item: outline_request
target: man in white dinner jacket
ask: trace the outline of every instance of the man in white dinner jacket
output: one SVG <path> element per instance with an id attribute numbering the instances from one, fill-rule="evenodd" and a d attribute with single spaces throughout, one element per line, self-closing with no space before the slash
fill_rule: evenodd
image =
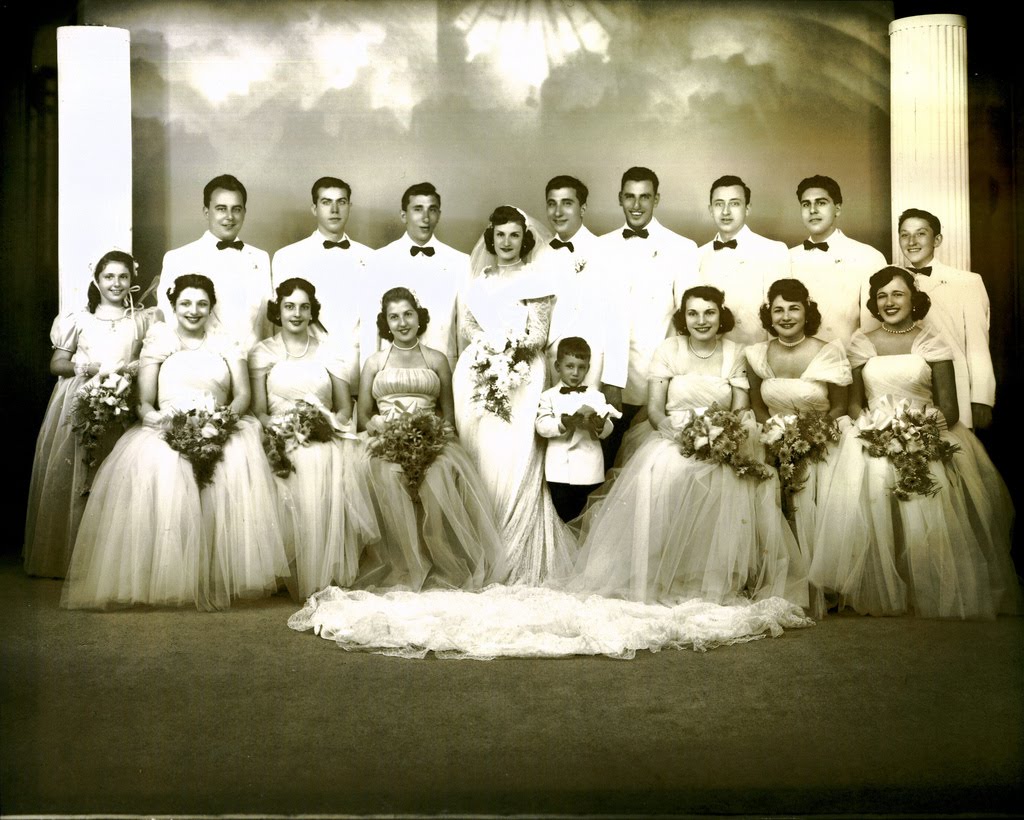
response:
<path id="1" fill-rule="evenodd" d="M 401 204 L 401 218 L 406 230 L 402 237 L 374 252 L 370 260 L 372 291 L 365 305 L 360 332 L 360 356 L 364 360 L 381 347 L 375 318 L 381 309 L 380 299 L 386 290 L 399 286 L 410 288 L 430 314 L 429 326 L 421 339 L 423 343 L 446 354 L 453 371 L 457 357 L 457 296 L 469 280 L 469 256 L 439 241 L 434 234 L 441 216 L 441 196 L 433 184 L 422 182 L 411 186 L 403 193 Z"/>
<path id="2" fill-rule="evenodd" d="M 358 391 L 360 310 L 368 298 L 370 248 L 351 239 L 346 232 L 351 206 L 351 186 L 339 178 L 327 176 L 316 179 L 311 189 L 312 202 L 311 211 L 318 225 L 310 236 L 279 249 L 272 258 L 272 276 L 275 289 L 283 282 L 292 278 L 304 278 L 314 286 L 321 308 L 319 320 L 349 364 L 349 384 L 353 393 Z"/>
<path id="3" fill-rule="evenodd" d="M 735 316 L 735 328 L 725 336 L 743 346 L 768 339 L 759 317 L 759 309 L 772 282 L 790 275 L 789 251 L 785 244 L 754 233 L 745 223 L 751 207 L 751 190 L 738 176 L 724 175 L 711 184 L 709 210 L 718 230 L 715 238 L 699 248 L 699 264 L 701 281 L 724 291 L 725 303 Z"/>
<path id="4" fill-rule="evenodd" d="M 603 440 L 606 466 L 610 467 L 621 443 L 623 434 L 647 400 L 647 373 L 652 355 L 660 343 L 673 332 L 672 317 L 685 290 L 697 284 L 697 247 L 693 241 L 665 228 L 654 216 L 660 197 L 658 176 L 649 168 L 633 166 L 622 175 L 618 200 L 625 217 L 624 226 L 601 237 L 606 256 L 607 275 L 607 297 L 615 310 L 628 322 L 629 344 L 627 381 L 622 396 L 622 419 L 617 420 L 612 434 Z"/>
<path id="5" fill-rule="evenodd" d="M 800 244 L 790 248 L 791 276 L 803 282 L 823 317 L 817 336 L 827 341 L 838 339 L 847 346 L 853 333 L 858 329 L 867 296 L 870 276 L 887 265 L 884 255 L 870 245 L 851 239 L 837 225 L 844 199 L 839 185 L 832 177 L 817 175 L 802 179 L 796 190 L 802 219 L 810 235 Z"/>
<path id="6" fill-rule="evenodd" d="M 899 242 L 907 268 L 914 273 L 917 286 L 931 298 L 931 307 L 922 324 L 939 331 L 952 346 L 960 419 L 968 427 L 984 428 L 989 426 L 995 400 L 996 384 L 989 343 L 990 304 L 984 281 L 979 274 L 950 267 L 935 259 L 935 251 L 942 244 L 941 223 L 938 217 L 928 211 L 912 208 L 901 213 L 897 223 Z"/>
<path id="7" fill-rule="evenodd" d="M 209 277 L 215 288 L 217 304 L 212 308 L 209 329 L 219 329 L 236 341 L 247 351 L 266 334 L 266 302 L 272 295 L 269 255 L 264 251 L 242 242 L 238 237 L 246 216 L 247 192 L 241 182 L 232 175 L 224 174 L 209 181 L 203 191 L 203 213 L 209 229 L 196 241 L 169 251 L 164 256 L 157 296 L 157 305 L 172 328 L 176 325 L 174 311 L 166 295 L 177 277 L 190 273 L 198 273 Z"/>
<path id="8" fill-rule="evenodd" d="M 587 341 L 591 350 L 590 368 L 583 384 L 601 389 L 609 402 L 619 410 L 628 372 L 629 328 L 624 315 L 609 296 L 601 239 L 589 230 L 583 222 L 589 193 L 588 187 L 580 180 L 570 175 L 557 175 L 546 184 L 545 197 L 548 220 L 556 234 L 545 250 L 538 254 L 539 263 L 552 268 L 561 279 L 553 308 L 548 339 L 547 356 L 551 383 L 557 383 L 559 377 L 553 368 L 558 344 L 562 338 L 581 337 Z"/>

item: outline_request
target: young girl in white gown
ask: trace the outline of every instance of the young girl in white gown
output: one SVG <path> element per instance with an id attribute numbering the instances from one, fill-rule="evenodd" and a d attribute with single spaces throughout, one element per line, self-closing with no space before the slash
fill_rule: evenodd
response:
<path id="1" fill-rule="evenodd" d="M 810 578 L 815 585 L 838 594 L 840 603 L 864 614 L 893 615 L 908 612 L 924 617 L 993 618 L 997 613 L 1020 612 L 1021 593 L 1009 552 L 1013 507 L 1006 486 L 975 436 L 959 422 L 951 349 L 934 331 L 917 324 L 931 306 L 927 295 L 917 289 L 910 272 L 890 266 L 871 276 L 868 308 L 883 324 L 876 331 L 854 334 L 848 352 L 853 371 L 850 410 L 857 420 L 844 436 L 826 497 L 819 502 L 817 532 Z M 926 469 L 934 485 L 932 494 L 912 494 L 902 501 L 892 492 L 897 478 L 890 458 L 869 456 L 861 431 L 884 429 L 896 414 L 899 404 L 934 414 L 940 429 L 953 425 L 941 437 L 961 448 L 948 461 L 928 460 Z"/>
<path id="2" fill-rule="evenodd" d="M 409 589 L 439 588 L 477 590 L 489 582 L 502 563 L 503 549 L 489 493 L 469 456 L 453 437 L 428 467 L 415 493 L 411 492 L 398 464 L 374 456 L 366 459 L 374 503 L 380 518 L 381 542 L 367 548 L 357 585 L 364 587 Z M 358 408 L 360 425 L 373 437 L 381 434 L 407 414 L 429 409 L 453 428 L 454 416 L 450 369 L 446 355 L 419 342 L 429 323 L 429 313 L 405 287 L 389 289 L 383 296 L 377 322 L 381 337 L 391 342 L 387 349 L 373 354 L 363 365 Z"/>
<path id="3" fill-rule="evenodd" d="M 329 441 L 307 441 L 287 454 L 294 468 L 286 477 L 276 476 L 286 543 L 294 562 L 294 576 L 297 593 L 302 599 L 332 584 L 348 587 L 355 579 L 364 545 L 380 537 L 362 463 L 362 447 L 351 430 L 352 401 L 347 380 L 351 365 L 332 347 L 326 333 L 312 329 L 319 320 L 321 307 L 312 284 L 298 277 L 281 282 L 267 308 L 269 322 L 282 328 L 274 337 L 258 343 L 248 355 L 252 390 L 252 411 L 266 429 L 301 402 L 315 406 L 336 433 Z"/>
<path id="4" fill-rule="evenodd" d="M 273 594 L 289 571 L 280 531 L 273 477 L 262 449 L 259 423 L 251 417 L 240 417 L 237 430 L 228 439 L 209 485 L 200 490 L 191 464 L 162 438 L 172 413 L 204 405 L 227 405 L 236 413 L 244 413 L 249 403 L 249 379 L 244 355 L 234 342 L 205 329 L 216 298 L 212 282 L 205 276 L 191 273 L 178 278 L 168 293 L 178 323 L 174 330 L 162 322 L 151 326 L 139 358 L 140 423 L 122 436 L 96 477 L 77 538 L 61 603 L 66 608 L 105 608 L 143 604 L 178 606 L 192 604 L 201 609 L 226 608 L 233 599 Z"/>
<path id="5" fill-rule="evenodd" d="M 516 208 L 502 205 L 491 214 L 488 227 L 473 254 L 475 275 L 464 297 L 465 321 L 461 337 L 468 346 L 461 354 L 453 378 L 456 423 L 463 444 L 476 463 L 495 508 L 506 551 L 504 582 L 538 585 L 550 579 L 565 578 L 571 567 L 575 549 L 574 537 L 557 516 L 544 482 L 544 458 L 534 427 L 540 396 L 546 386 L 545 355 L 555 279 L 524 263 L 537 242 L 538 225 L 527 226 L 527 217 Z M 507 394 L 506 419 L 479 399 L 479 381 L 474 364 L 487 357 L 485 345 L 501 349 L 509 339 L 519 345 L 522 374 L 517 385 L 498 390 Z"/>
<path id="6" fill-rule="evenodd" d="M 837 340 L 827 343 L 814 336 L 820 326 L 821 316 L 805 285 L 797 279 L 780 279 L 770 286 L 766 302 L 760 309 L 761 323 L 774 339 L 748 346 L 745 351 L 752 409 L 758 421 L 763 423 L 771 416 L 784 416 L 815 411 L 850 426 L 847 414 L 848 386 L 852 380 L 851 370 L 841 342 Z M 824 493 L 833 471 L 837 446 L 829 446 L 823 461 L 805 463 L 801 488 L 789 499 L 790 519 L 806 566 L 810 566 L 816 528 L 818 500 Z M 824 614 L 824 601 L 820 590 L 811 589 L 810 611 L 816 617 Z"/>
<path id="7" fill-rule="evenodd" d="M 747 382 L 741 348 L 720 336 L 730 330 L 733 321 L 721 291 L 704 285 L 686 290 L 673 321 L 679 334 L 660 344 L 650 364 L 648 412 L 652 431 L 626 463 L 619 474 L 591 497 L 594 501 L 581 518 L 581 550 L 570 588 L 641 601 L 673 602 L 693 598 L 728 604 L 781 596 L 800 606 L 808 606 L 806 567 L 779 505 L 779 483 L 774 472 L 764 481 L 738 476 L 730 466 L 683 456 L 675 437 L 691 420 L 712 405 L 739 412 L 748 409 Z M 751 412 L 742 420 L 748 434 L 741 450 L 750 458 L 760 457 L 757 429 Z"/>
<path id="8" fill-rule="evenodd" d="M 135 310 L 130 293 L 136 266 L 132 257 L 123 251 L 110 251 L 97 262 L 89 289 L 88 308 L 56 317 L 49 336 L 54 349 L 49 371 L 58 377 L 37 440 L 26 518 L 24 550 L 25 571 L 32 576 L 65 577 L 95 467 L 88 467 L 87 461 L 102 462 L 123 430 L 119 425 L 111 427 L 90 454 L 81 446 L 72 425 L 72 408 L 79 389 L 100 383 L 106 376 L 137 368 L 138 354 L 147 329 L 155 319 L 155 309 Z"/>

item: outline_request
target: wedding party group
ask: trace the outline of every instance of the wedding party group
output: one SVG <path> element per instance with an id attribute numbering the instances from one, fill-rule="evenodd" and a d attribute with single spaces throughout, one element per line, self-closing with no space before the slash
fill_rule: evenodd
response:
<path id="1" fill-rule="evenodd" d="M 1021 589 L 1009 551 L 1014 510 L 1006 485 L 972 430 L 989 425 L 997 388 L 988 346 L 989 302 L 981 276 L 942 265 L 934 256 L 943 239 L 940 216 L 911 207 L 898 218 L 899 265 L 839 229 L 844 197 L 835 179 L 815 175 L 799 182 L 795 198 L 809 238 L 792 248 L 750 230 L 751 189 L 737 176 L 721 176 L 710 185 L 708 207 L 718 233 L 702 247 L 658 222 L 659 177 L 649 168 L 631 167 L 620 178 L 621 228 L 598 237 L 584 225 L 589 189 L 575 176 L 557 175 L 545 185 L 546 224 L 511 205 L 496 206 L 468 256 L 437 239 L 442 194 L 429 181 L 410 186 L 401 196 L 402 237 L 375 251 L 347 236 L 352 190 L 340 177 L 321 177 L 311 186 L 313 234 L 270 255 L 240 240 L 248 192 L 233 175 L 216 176 L 202 192 L 207 231 L 164 257 L 154 308 L 140 304 L 133 257 L 113 249 L 94 265 L 87 306 L 55 318 L 50 371 L 58 378 L 37 442 L 26 522 L 24 560 L 30 575 L 64 578 L 63 607 L 194 606 L 207 611 L 286 590 L 305 605 L 289 622 L 347 645 L 416 653 L 428 648 L 477 656 L 606 652 L 734 640 L 846 610 L 864 614 L 970 619 L 1021 612 Z"/>

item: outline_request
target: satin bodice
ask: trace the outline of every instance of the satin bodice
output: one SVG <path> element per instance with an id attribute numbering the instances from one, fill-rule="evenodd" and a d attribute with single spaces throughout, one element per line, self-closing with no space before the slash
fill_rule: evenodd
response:
<path id="1" fill-rule="evenodd" d="M 230 398 L 231 376 L 227 362 L 218 352 L 204 348 L 196 350 L 182 350 L 172 353 L 161 364 L 158 379 L 158 400 L 160 409 L 188 409 L 207 397 L 211 397 L 217 405 L 227 404 Z"/>
<path id="2" fill-rule="evenodd" d="M 277 362 L 267 374 L 267 396 L 268 408 L 271 415 L 278 415 L 287 411 L 299 400 L 304 400 L 312 394 L 325 408 L 331 408 L 333 400 L 333 388 L 329 373 L 322 363 L 316 360 L 296 360 L 288 359 Z"/>
<path id="3" fill-rule="evenodd" d="M 54 347 L 73 351 L 72 360 L 75 364 L 97 363 L 110 366 L 120 362 L 126 363 L 136 358 L 147 328 L 154 320 L 154 311 L 150 310 L 126 311 L 123 317 L 113 320 L 102 319 L 87 311 L 82 311 L 57 317 L 51 330 L 51 341 Z"/>
<path id="4" fill-rule="evenodd" d="M 440 378 L 436 372 L 426 367 L 420 368 L 385 368 L 375 375 L 371 391 L 378 408 L 379 413 L 387 418 L 397 413 L 435 407 L 439 396 L 441 387 Z"/>
<path id="5" fill-rule="evenodd" d="M 928 328 L 924 328 L 914 341 L 909 353 L 901 354 L 879 355 L 868 337 L 857 331 L 851 340 L 849 355 L 852 366 L 863 365 L 863 381 L 869 410 L 889 406 L 894 402 L 904 398 L 917 407 L 933 404 L 931 362 L 952 360 L 952 351 L 940 335 Z"/>
<path id="6" fill-rule="evenodd" d="M 760 393 L 771 415 L 788 414 L 811 410 L 828 413 L 831 408 L 828 391 L 828 384 L 847 385 L 852 381 L 851 369 L 840 342 L 834 340 L 821 348 L 798 378 L 777 377 L 768 362 L 767 354 L 770 342 L 755 344 L 746 349 L 747 366 L 762 379 Z"/>
<path id="7" fill-rule="evenodd" d="M 699 374 L 682 374 L 673 377 L 669 384 L 666 405 L 666 412 L 671 418 L 690 410 L 706 408 L 715 403 L 724 408 L 730 408 L 732 400 L 732 386 L 727 378 L 715 375 Z"/>

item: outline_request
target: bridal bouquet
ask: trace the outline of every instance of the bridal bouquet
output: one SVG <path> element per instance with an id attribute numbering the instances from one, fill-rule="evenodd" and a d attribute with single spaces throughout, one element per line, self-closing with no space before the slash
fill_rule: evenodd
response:
<path id="1" fill-rule="evenodd" d="M 676 435 L 675 440 L 684 456 L 729 466 L 739 477 L 749 477 L 761 482 L 771 477 L 771 472 L 764 464 L 741 454 L 740 447 L 748 436 L 748 432 L 743 426 L 738 415 L 732 411 L 719 408 L 716 403 L 702 413 L 695 412 L 692 418 Z"/>
<path id="2" fill-rule="evenodd" d="M 196 481 L 200 491 L 211 482 L 214 470 L 223 457 L 223 448 L 230 435 L 238 428 L 238 414 L 226 406 L 216 405 L 212 398 L 188 410 L 177 410 L 170 417 L 163 438 L 171 448 L 178 452 L 191 463 Z"/>
<path id="3" fill-rule="evenodd" d="M 330 441 L 339 431 L 329 411 L 312 396 L 309 400 L 298 400 L 291 409 L 284 413 L 271 418 L 270 425 L 263 433 L 263 446 L 274 473 L 280 477 L 285 478 L 296 469 L 289 456 L 300 446 L 307 446 L 311 443 Z"/>
<path id="4" fill-rule="evenodd" d="M 860 429 L 859 438 L 865 441 L 868 455 L 878 458 L 887 458 L 894 468 L 897 480 L 892 493 L 901 501 L 908 500 L 914 495 L 934 495 L 939 489 L 930 471 L 930 461 L 948 462 L 960 448 L 957 444 L 942 439 L 938 421 L 939 411 L 935 408 L 915 409 L 905 400 L 899 400 L 892 412 L 878 411 L 862 417 L 858 422 Z"/>
<path id="5" fill-rule="evenodd" d="M 526 334 L 522 333 L 496 336 L 483 335 L 477 338 L 470 351 L 474 386 L 472 401 L 480 407 L 480 412 L 490 412 L 507 422 L 511 422 L 511 392 L 528 378 L 530 361 L 536 351 L 526 343 Z"/>
<path id="6" fill-rule="evenodd" d="M 404 412 L 392 419 L 381 432 L 370 440 L 368 447 L 371 456 L 399 465 L 404 475 L 406 483 L 414 500 L 418 497 L 418 489 L 428 469 L 452 437 L 452 430 L 430 407 L 409 412 Z"/>
<path id="7" fill-rule="evenodd" d="M 818 411 L 808 410 L 793 414 L 771 416 L 764 424 L 761 440 L 777 466 L 783 490 L 783 503 L 788 515 L 796 511 L 792 504 L 793 496 L 806 485 L 808 464 L 822 462 L 831 443 L 839 441 L 840 435 L 836 421 L 828 415 Z"/>
<path id="8" fill-rule="evenodd" d="M 95 451 L 108 431 L 116 425 L 124 427 L 135 419 L 134 373 L 130 370 L 107 374 L 101 379 L 88 381 L 79 388 L 72 402 L 70 413 L 70 424 L 84 453 L 84 461 L 87 467 L 96 467 Z"/>

